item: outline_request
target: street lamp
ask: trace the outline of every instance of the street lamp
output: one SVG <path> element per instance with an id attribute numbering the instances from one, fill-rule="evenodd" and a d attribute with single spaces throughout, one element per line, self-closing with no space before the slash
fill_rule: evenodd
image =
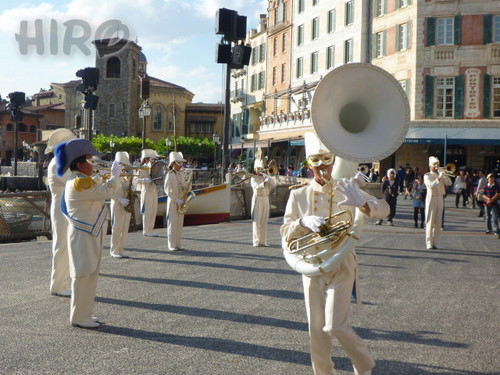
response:
<path id="1" fill-rule="evenodd" d="M 168 136 L 165 140 L 166 150 L 166 155 L 170 154 L 169 153 L 169 149 L 171 145 L 171 141 L 169 137 Z"/>
<path id="2" fill-rule="evenodd" d="M 142 146 L 143 150 L 145 148 L 146 134 L 146 121 L 147 117 L 149 117 L 151 113 L 151 107 L 148 103 L 146 99 L 144 101 L 140 108 L 139 109 L 139 118 L 143 119 L 142 132 Z"/>
<path id="3" fill-rule="evenodd" d="M 113 161 L 114 159 L 113 151 L 115 146 L 115 142 L 112 140 L 110 140 L 109 143 L 111 151 L 111 157 Z"/>

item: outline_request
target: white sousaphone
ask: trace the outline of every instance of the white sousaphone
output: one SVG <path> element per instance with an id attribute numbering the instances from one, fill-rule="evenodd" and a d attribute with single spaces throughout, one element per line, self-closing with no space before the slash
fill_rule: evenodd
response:
<path id="1" fill-rule="evenodd" d="M 327 148 L 336 155 L 332 176 L 336 179 L 354 177 L 359 162 L 369 162 L 381 160 L 389 156 L 397 150 L 403 142 L 408 130 L 410 115 L 410 108 L 406 94 L 398 81 L 385 70 L 367 63 L 353 63 L 341 66 L 329 72 L 319 83 L 314 93 L 311 111 L 313 126 L 317 135 Z M 294 270 L 307 276 L 316 276 L 332 270 L 341 264 L 353 250 L 362 233 L 364 216 L 357 207 L 353 218 L 343 233 L 332 233 L 334 246 L 328 246 L 318 251 L 308 252 L 317 239 L 316 235 L 306 246 L 284 249 L 284 256 L 287 262 Z"/>

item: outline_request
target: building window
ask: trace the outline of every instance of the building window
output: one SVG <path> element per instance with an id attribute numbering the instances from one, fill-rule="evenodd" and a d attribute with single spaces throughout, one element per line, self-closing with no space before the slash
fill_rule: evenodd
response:
<path id="1" fill-rule="evenodd" d="M 384 13 L 384 0 L 374 0 L 375 2 L 375 17 L 378 17 L 383 15 Z"/>
<path id="2" fill-rule="evenodd" d="M 330 33 L 334 32 L 336 27 L 336 13 L 335 9 L 333 9 L 328 12 L 328 19 L 327 28 L 327 32 Z"/>
<path id="3" fill-rule="evenodd" d="M 349 63 L 353 61 L 353 40 L 351 39 L 344 41 L 344 63 Z"/>
<path id="4" fill-rule="evenodd" d="M 255 74 L 251 76 L 251 85 L 250 89 L 252 93 L 253 92 L 256 91 L 257 87 L 257 74 L 256 76 Z"/>
<path id="5" fill-rule="evenodd" d="M 303 75 L 303 58 L 301 57 L 299 58 L 297 58 L 296 76 L 296 78 L 301 78 Z"/>
<path id="6" fill-rule="evenodd" d="M 327 48 L 326 57 L 326 68 L 329 69 L 334 67 L 335 63 L 335 48 L 334 46 L 330 46 Z"/>
<path id="7" fill-rule="evenodd" d="M 500 77 L 493 77 L 493 91 L 492 95 L 493 99 L 493 117 L 500 117 Z"/>
<path id="8" fill-rule="evenodd" d="M 408 6 L 408 0 L 397 0 L 398 6 L 400 8 L 402 8 Z"/>
<path id="9" fill-rule="evenodd" d="M 354 20 L 354 1 L 352 0 L 345 3 L 345 25 L 347 26 L 353 24 Z"/>
<path id="10" fill-rule="evenodd" d="M 273 67 L 272 83 L 274 87 L 275 86 L 277 85 L 277 67 Z"/>
<path id="11" fill-rule="evenodd" d="M 304 41 L 304 25 L 299 25 L 297 28 L 297 45 L 302 45 Z"/>
<path id="12" fill-rule="evenodd" d="M 453 45 L 454 29 L 453 18 L 438 18 L 437 21 L 437 45 Z"/>
<path id="13" fill-rule="evenodd" d="M 314 52 L 312 53 L 311 54 L 311 60 L 310 73 L 313 74 L 318 72 L 318 52 Z"/>
<path id="14" fill-rule="evenodd" d="M 398 25 L 398 35 L 397 46 L 399 51 L 403 51 L 407 49 L 408 47 L 408 41 L 409 37 L 408 32 L 408 23 L 403 23 L 405 24 Z"/>
<path id="15" fill-rule="evenodd" d="M 259 48 L 258 47 L 254 47 L 253 49 L 252 47 L 252 65 L 256 65 L 259 59 L 258 52 L 259 52 Z"/>
<path id="16" fill-rule="evenodd" d="M 384 32 L 378 32 L 380 33 L 376 33 L 376 44 L 375 57 L 380 57 L 384 56 Z"/>
<path id="17" fill-rule="evenodd" d="M 298 0 L 298 13 L 302 13 L 304 10 L 304 4 L 305 0 Z"/>
<path id="18" fill-rule="evenodd" d="M 287 6 L 288 5 L 281 0 L 278 0 L 278 6 L 275 10 L 275 25 L 278 25 L 282 23 L 286 20 Z"/>
<path id="19" fill-rule="evenodd" d="M 281 82 L 284 83 L 285 83 L 286 75 L 286 65 L 284 62 L 281 66 Z"/>
<path id="20" fill-rule="evenodd" d="M 259 78 L 258 89 L 261 90 L 265 88 L 265 72 L 260 72 L 259 74 Z"/>
<path id="21" fill-rule="evenodd" d="M 436 118 L 453 118 L 454 110 L 454 90 L 455 83 L 453 77 L 448 77 L 444 78 L 436 78 Z"/>
<path id="22" fill-rule="evenodd" d="M 120 59 L 114 56 L 109 58 L 106 64 L 106 77 L 109 78 L 120 78 Z"/>
<path id="23" fill-rule="evenodd" d="M 277 56 L 278 46 L 278 39 L 276 36 L 273 40 L 273 56 Z"/>
<path id="24" fill-rule="evenodd" d="M 266 44 L 264 43 L 259 46 L 259 62 L 261 62 L 265 61 L 266 51 Z"/>
<path id="25" fill-rule="evenodd" d="M 213 123 L 209 122 L 193 122 L 195 123 L 191 123 L 191 133 L 194 134 L 212 134 L 213 132 Z"/>
<path id="26" fill-rule="evenodd" d="M 287 38 L 287 34 L 285 32 L 282 37 L 282 52 L 285 53 L 286 51 Z"/>
<path id="27" fill-rule="evenodd" d="M 115 106 L 114 104 L 110 104 L 109 111 L 109 117 L 115 117 Z"/>
<path id="28" fill-rule="evenodd" d="M 161 131 L 162 129 L 162 122 L 163 112 L 162 108 L 158 107 L 155 107 L 153 111 L 153 131 Z"/>
<path id="29" fill-rule="evenodd" d="M 318 4 L 319 2 L 319 0 L 312 0 L 312 5 L 314 6 Z"/>
<path id="30" fill-rule="evenodd" d="M 500 16 L 494 16 L 494 20 L 493 27 L 494 27 L 493 34 L 493 42 L 496 43 L 500 43 Z"/>
<path id="31" fill-rule="evenodd" d="M 317 39 L 319 35 L 319 18 L 314 18 L 312 21 L 312 40 Z"/>

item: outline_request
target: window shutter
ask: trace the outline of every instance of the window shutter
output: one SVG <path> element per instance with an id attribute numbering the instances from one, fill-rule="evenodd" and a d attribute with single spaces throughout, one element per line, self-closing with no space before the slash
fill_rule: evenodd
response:
<path id="1" fill-rule="evenodd" d="M 372 51 L 371 56 L 372 60 L 377 57 L 377 37 L 376 33 L 373 33 L 372 36 Z"/>
<path id="2" fill-rule="evenodd" d="M 493 29 L 492 22 L 493 17 L 491 14 L 487 14 L 483 16 L 483 44 L 487 44 L 492 43 L 492 27 Z"/>
<path id="3" fill-rule="evenodd" d="M 427 33 L 426 46 L 430 46 L 435 45 L 436 33 L 435 34 L 436 28 L 436 19 L 431 17 L 430 17 L 426 19 L 427 27 Z"/>
<path id="4" fill-rule="evenodd" d="M 454 44 L 456 45 L 460 45 L 461 43 L 461 15 L 455 15 L 454 18 Z"/>
<path id="5" fill-rule="evenodd" d="M 411 81 L 410 79 L 406 79 L 405 82 L 405 91 L 408 98 L 410 97 L 410 93 L 411 87 L 410 88 Z"/>
<path id="6" fill-rule="evenodd" d="M 243 117 L 242 132 L 244 134 L 248 134 L 248 130 L 249 110 L 244 108 L 242 116 Z"/>
<path id="7" fill-rule="evenodd" d="M 412 0 L 408 0 L 407 3 L 408 6 L 412 4 Z"/>
<path id="8" fill-rule="evenodd" d="M 410 39 L 411 29 L 411 21 L 408 21 L 407 24 L 406 29 L 407 27 L 406 34 L 406 48 L 409 49 L 410 49 L 411 46 L 410 45 L 411 37 Z"/>
<path id="9" fill-rule="evenodd" d="M 462 119 L 463 118 L 464 108 L 464 77 L 465 76 L 461 75 L 455 77 L 455 97 L 454 118 L 458 119 Z"/>
<path id="10" fill-rule="evenodd" d="M 490 118 L 491 116 L 491 76 L 487 74 L 484 74 L 483 91 L 483 118 Z"/>
<path id="11" fill-rule="evenodd" d="M 433 118 L 434 106 L 434 77 L 429 75 L 427 75 L 425 81 L 425 118 Z"/>
<path id="12" fill-rule="evenodd" d="M 384 30 L 383 32 L 382 49 L 382 55 L 385 56 L 387 55 L 386 51 L 386 47 L 387 43 L 386 44 L 387 38 L 387 30 Z"/>
<path id="13" fill-rule="evenodd" d="M 396 51 L 400 51 L 400 27 L 401 26 L 397 25 L 395 27 L 395 49 Z"/>
<path id="14" fill-rule="evenodd" d="M 387 14 L 387 0 L 380 0 L 383 1 L 383 13 L 384 15 Z"/>

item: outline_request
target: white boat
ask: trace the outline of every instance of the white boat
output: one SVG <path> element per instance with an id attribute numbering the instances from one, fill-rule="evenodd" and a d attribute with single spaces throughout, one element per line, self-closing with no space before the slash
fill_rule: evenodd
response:
<path id="1" fill-rule="evenodd" d="M 195 225 L 221 223 L 219 222 L 228 221 L 230 216 L 230 186 L 227 184 L 221 184 L 193 190 L 196 197 L 190 202 L 184 219 L 184 225 Z M 165 194 L 158 197 L 158 204 L 157 217 L 164 217 L 166 212 L 166 205 L 168 198 Z"/>

